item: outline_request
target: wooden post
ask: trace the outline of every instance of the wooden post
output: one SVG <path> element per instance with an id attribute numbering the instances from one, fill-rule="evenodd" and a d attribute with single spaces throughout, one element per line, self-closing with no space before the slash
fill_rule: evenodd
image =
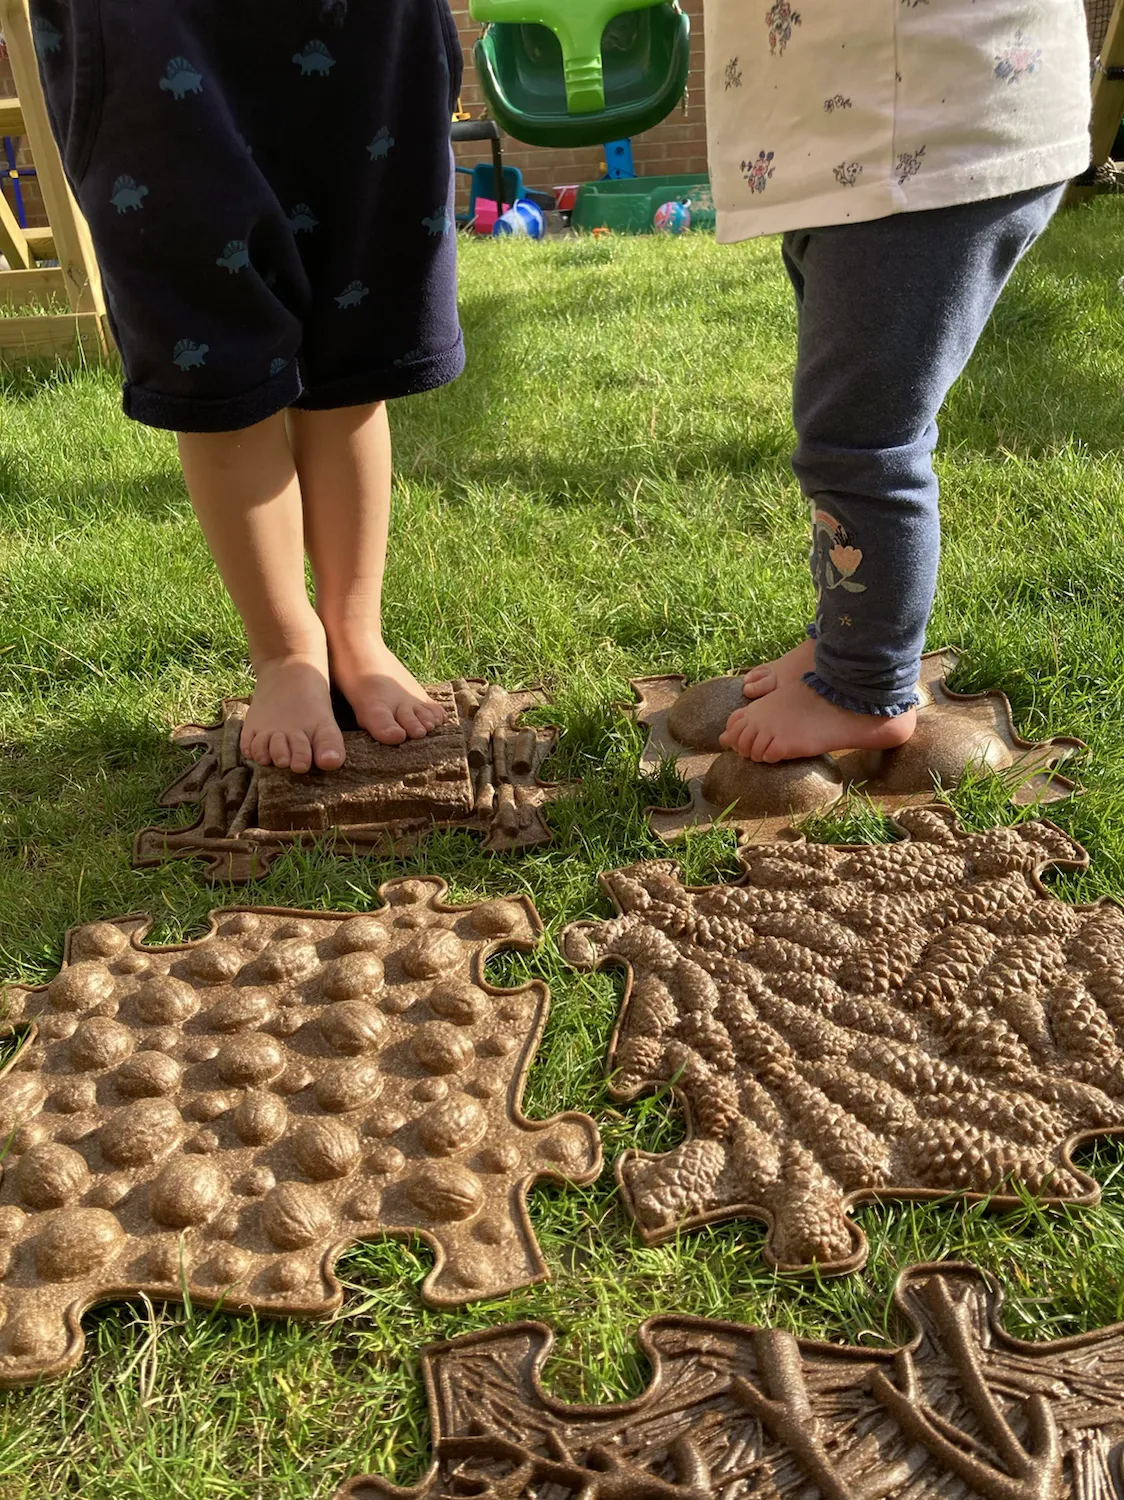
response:
<path id="1" fill-rule="evenodd" d="M 1093 83 L 1092 137 L 1092 165 L 1094 169 L 1101 167 L 1109 160 L 1112 147 L 1124 116 L 1124 0 L 1117 1 L 1109 23 L 1095 68 Z M 1096 194 L 1095 183 L 1080 181 L 1071 184 L 1065 197 L 1065 206 L 1070 207 L 1089 200 Z"/>
<path id="2" fill-rule="evenodd" d="M 0 21 L 17 90 L 17 99 L 4 101 L 4 126 L 18 123 L 28 139 L 51 229 L 22 230 L 5 201 L 0 212 L 0 246 L 12 269 L 0 275 L 0 303 L 11 305 L 63 293 L 72 312 L 0 319 L 0 357 L 66 354 L 69 347 L 90 357 L 102 357 L 109 347 L 102 286 L 89 230 L 70 191 L 51 131 L 40 80 L 27 0 L 0 0 Z M 38 267 L 38 259 L 57 258 L 59 268 Z"/>

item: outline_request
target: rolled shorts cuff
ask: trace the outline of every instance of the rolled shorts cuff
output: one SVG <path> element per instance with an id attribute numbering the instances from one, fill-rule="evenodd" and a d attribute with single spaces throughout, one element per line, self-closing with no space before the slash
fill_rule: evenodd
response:
<path id="1" fill-rule="evenodd" d="M 303 391 L 292 404 L 302 410 L 323 410 L 370 404 L 421 394 L 453 382 L 464 372 L 466 360 L 463 336 L 458 336 L 457 342 L 448 349 L 416 361 L 370 371 L 315 386 Z"/>
<path id="2" fill-rule="evenodd" d="M 123 391 L 122 404 L 125 414 L 132 419 L 152 427 L 176 432 L 207 433 L 239 430 L 255 425 L 295 404 L 303 388 L 295 359 L 275 376 L 249 391 L 231 397 L 209 398 L 180 397 L 126 382 Z"/>
<path id="3" fill-rule="evenodd" d="M 455 346 L 415 362 L 387 368 L 383 367 L 305 389 L 296 358 L 280 372 L 254 389 L 231 397 L 198 399 L 175 396 L 126 382 L 123 393 L 123 410 L 127 416 L 148 426 L 176 432 L 203 433 L 234 431 L 253 426 L 291 407 L 306 410 L 326 410 L 376 403 L 422 393 L 454 381 L 465 368 L 464 338 L 459 336 Z"/>
<path id="4" fill-rule="evenodd" d="M 921 698 L 915 690 L 907 699 L 881 703 L 862 698 L 836 688 L 816 673 L 806 673 L 802 680 L 817 693 L 836 706 L 850 712 L 889 718 L 899 717 L 920 706 Z"/>

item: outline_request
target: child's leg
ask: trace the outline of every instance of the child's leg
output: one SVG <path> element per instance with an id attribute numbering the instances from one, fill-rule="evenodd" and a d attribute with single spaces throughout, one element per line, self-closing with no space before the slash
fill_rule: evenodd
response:
<path id="1" fill-rule="evenodd" d="M 332 678 L 352 706 L 359 724 L 377 740 L 389 744 L 422 737 L 444 719 L 444 714 L 382 641 L 381 602 L 391 498 L 391 447 L 385 404 L 328 410 L 292 410 L 289 414 L 291 443 L 303 494 L 305 543 L 312 562 L 316 588 L 316 608 L 326 630 Z"/>
<path id="2" fill-rule="evenodd" d="M 328 658 L 324 629 L 309 600 L 305 582 L 301 492 L 282 413 L 255 426 L 235 432 L 179 434 L 179 446 L 186 482 L 200 523 L 228 591 L 245 625 L 257 686 L 242 735 L 242 752 L 257 761 L 307 772 L 314 764 L 324 770 L 338 768 L 344 761 L 344 744 L 332 713 L 328 681 Z"/>
<path id="3" fill-rule="evenodd" d="M 814 512 L 812 568 L 818 598 L 813 640 L 746 680 L 746 695 L 757 700 L 733 714 L 722 742 L 751 758 L 771 762 L 850 748 L 889 748 L 912 734 L 921 654 L 934 593 L 939 552 L 938 486 L 932 463 L 940 406 L 970 356 L 1008 277 L 1058 207 L 1061 188 L 1046 188 L 1001 199 L 786 235 L 783 250 L 800 309 L 799 352 L 793 399 L 798 445 L 792 465 Z"/>

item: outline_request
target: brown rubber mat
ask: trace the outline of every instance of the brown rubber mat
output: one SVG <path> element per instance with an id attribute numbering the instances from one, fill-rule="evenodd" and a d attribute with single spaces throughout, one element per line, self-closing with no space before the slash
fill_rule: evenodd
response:
<path id="1" fill-rule="evenodd" d="M 828 810 L 850 790 L 860 791 L 885 812 L 933 802 L 935 787 L 954 788 L 968 772 L 993 772 L 1011 780 L 1013 802 L 1024 806 L 1071 796 L 1075 785 L 1054 771 L 1057 766 L 1085 748 L 1080 740 L 1061 737 L 1042 744 L 1023 740 L 1014 731 L 1008 699 L 999 692 L 964 695 L 950 691 L 945 682 L 959 663 L 958 653 L 950 649 L 923 657 L 921 687 L 923 702 L 915 735 L 905 746 L 886 752 L 850 752 L 774 765 L 750 762 L 717 744 L 730 713 L 747 703 L 742 691 L 744 673 L 687 686 L 684 676 L 638 678 L 631 683 L 640 700 L 635 717 L 649 731 L 640 771 L 653 775 L 662 762 L 672 761 L 690 790 L 690 804 L 678 809 L 649 808 L 650 823 L 658 835 L 669 840 L 691 829 L 721 823 L 736 827 L 747 842 L 766 842 L 794 837 L 793 821 Z"/>
<path id="2" fill-rule="evenodd" d="M 158 798 L 160 807 L 197 806 L 201 815 L 189 828 L 153 827 L 140 831 L 134 843 L 133 865 L 144 868 L 174 858 L 201 858 L 207 861 L 206 876 L 212 882 L 242 883 L 265 875 L 276 856 L 292 845 L 309 845 L 330 835 L 345 852 L 379 855 L 405 851 L 437 828 L 467 828 L 481 835 L 488 850 L 500 852 L 550 843 L 551 835 L 541 813 L 545 802 L 574 788 L 540 781 L 539 770 L 555 749 L 559 735 L 557 727 L 521 727 L 521 715 L 548 702 L 540 688 L 511 693 L 481 680 L 460 680 L 427 690 L 446 708 L 447 722 L 423 739 L 385 747 L 360 730 L 344 730 L 347 760 L 340 770 L 299 775 L 274 767 L 261 768 L 243 759 L 238 745 L 249 700 L 225 699 L 219 725 L 182 725 L 171 737 L 182 749 L 202 751 L 194 765 Z"/>
<path id="3" fill-rule="evenodd" d="M 865 1262 L 868 1243 L 848 1211 L 864 1200 L 962 1195 L 1014 1205 L 1014 1186 L 1049 1202 L 1092 1205 L 1100 1188 L 1072 1165 L 1070 1151 L 1083 1138 L 1124 1131 L 1124 913 L 1117 905 L 1067 906 L 1050 895 L 1038 878 L 1045 867 L 1081 869 L 1088 857 L 1069 837 L 1045 821 L 975 834 L 960 833 L 951 814 L 912 808 L 897 815 L 912 839 L 891 846 L 755 845 L 742 850 L 746 874 L 741 884 L 686 889 L 670 861 L 646 863 L 601 877 L 620 914 L 612 920 L 574 923 L 562 932 L 563 953 L 580 970 L 623 965 L 630 976 L 611 1051 L 611 1095 L 629 1101 L 660 1083 L 673 1087 L 686 1116 L 690 1139 L 665 1155 L 626 1152 L 617 1162 L 618 1179 L 643 1238 L 652 1244 L 709 1221 L 751 1215 L 769 1225 L 766 1258 L 785 1268 L 844 1274 Z"/>
<path id="4" fill-rule="evenodd" d="M 639 1341 L 654 1370 L 653 1382 L 637 1400 L 614 1406 L 568 1406 L 551 1397 L 541 1381 L 554 1333 L 540 1322 L 499 1327 L 430 1348 L 422 1356 L 430 1407 L 434 1463 L 423 1482 L 408 1491 L 371 1476 L 346 1483 L 335 1500 L 438 1500 L 475 1495 L 493 1500 L 707 1500 L 742 1500 L 970 1500 L 1118 1500 L 1124 1480 L 1124 1325 L 1056 1342 L 1026 1342 L 1007 1335 L 999 1322 L 1001 1293 L 971 1265 L 946 1263 L 909 1268 L 899 1280 L 895 1300 L 913 1333 L 907 1346 L 893 1351 L 798 1340 L 791 1332 L 683 1317 L 657 1317 L 643 1326 Z"/>
<path id="5" fill-rule="evenodd" d="M 446 906 L 440 879 L 401 879 L 384 886 L 385 908 L 360 916 L 238 908 L 216 913 L 209 936 L 187 945 L 143 947 L 147 918 L 135 917 L 77 927 L 68 936 L 65 966 L 49 986 L 6 991 L 6 1027 L 31 1021 L 30 1035 L 0 1075 L 0 1139 L 6 1143 L 0 1187 L 0 1384 L 15 1384 L 68 1369 L 81 1356 L 81 1313 L 95 1303 L 140 1295 L 284 1315 L 326 1315 L 342 1301 L 332 1264 L 350 1243 L 385 1235 L 420 1235 L 436 1255 L 421 1294 L 433 1306 L 453 1306 L 527 1285 L 548 1275 L 525 1211 L 526 1190 L 540 1177 L 589 1183 L 601 1168 L 595 1124 L 581 1113 L 533 1123 L 520 1114 L 523 1083 L 545 1024 L 549 993 L 541 982 L 506 991 L 485 982 L 484 962 L 491 953 L 535 948 L 543 927 L 528 897 Z"/>

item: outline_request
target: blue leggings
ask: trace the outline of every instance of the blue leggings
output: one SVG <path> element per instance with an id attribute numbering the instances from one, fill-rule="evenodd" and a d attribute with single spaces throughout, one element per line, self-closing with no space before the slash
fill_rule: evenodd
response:
<path id="1" fill-rule="evenodd" d="M 916 706 L 920 661 L 934 596 L 940 548 L 939 489 L 931 458 L 938 438 L 937 413 L 968 360 L 1012 271 L 1047 225 L 1061 201 L 1062 185 L 964 205 L 785 234 L 782 253 L 799 308 L 799 353 L 794 385 L 794 416 L 798 439 L 792 467 L 811 506 L 813 521 L 812 570 L 816 591 L 816 670 L 804 679 L 823 696 L 847 709 L 890 717 Z"/>

